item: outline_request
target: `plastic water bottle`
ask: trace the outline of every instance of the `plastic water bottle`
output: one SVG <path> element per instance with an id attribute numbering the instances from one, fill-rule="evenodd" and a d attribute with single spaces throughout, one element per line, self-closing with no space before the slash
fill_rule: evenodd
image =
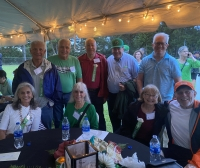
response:
<path id="1" fill-rule="evenodd" d="M 85 139 L 89 139 L 90 137 L 90 124 L 87 117 L 85 117 L 83 122 L 82 125 L 82 130 L 83 136 Z"/>
<path id="2" fill-rule="evenodd" d="M 17 122 L 15 127 L 14 130 L 14 145 L 16 149 L 19 149 L 23 147 L 24 146 L 23 135 L 23 131 L 19 122 Z"/>
<path id="3" fill-rule="evenodd" d="M 150 162 L 158 161 L 161 160 L 160 153 L 161 149 L 160 151 L 160 143 L 156 135 L 153 135 L 153 137 L 150 142 Z"/>
<path id="4" fill-rule="evenodd" d="M 63 121 L 62 122 L 62 140 L 65 141 L 69 139 L 70 139 L 70 131 L 69 133 L 70 129 L 70 124 L 67 118 L 68 117 L 64 117 Z"/>

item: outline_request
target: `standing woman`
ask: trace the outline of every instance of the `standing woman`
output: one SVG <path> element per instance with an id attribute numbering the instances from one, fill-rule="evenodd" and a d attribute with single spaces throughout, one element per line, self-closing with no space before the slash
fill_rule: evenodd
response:
<path id="1" fill-rule="evenodd" d="M 139 66 L 142 60 L 143 55 L 141 51 L 140 50 L 136 50 L 133 55 L 136 59 L 138 63 Z"/>
<path id="2" fill-rule="evenodd" d="M 41 120 L 41 110 L 37 105 L 36 101 L 34 100 L 35 94 L 35 90 L 33 86 L 30 84 L 25 82 L 20 84 L 19 84 L 15 93 L 13 103 L 7 105 L 3 113 L 3 115 L 0 124 L 0 140 L 5 139 L 7 135 L 12 134 L 13 134 L 14 130 L 15 127 L 17 122 L 20 122 L 23 129 L 23 133 L 26 133 L 30 131 L 36 131 L 39 129 L 39 125 Z"/>
<path id="3" fill-rule="evenodd" d="M 191 75 L 191 70 L 192 68 L 196 68 L 200 67 L 200 61 L 199 61 L 195 58 L 194 58 L 192 53 L 188 51 L 188 47 L 187 46 L 184 46 L 180 47 L 178 51 L 179 57 L 179 59 L 177 59 L 179 66 L 181 70 L 181 72 L 182 80 L 183 80 L 187 81 L 192 82 Z"/>
<path id="4" fill-rule="evenodd" d="M 79 119 L 85 110 L 85 114 L 82 116 L 87 116 L 90 123 L 90 128 L 93 129 L 98 129 L 98 121 L 96 111 L 94 105 L 92 105 L 90 100 L 87 88 L 85 84 L 81 82 L 79 82 L 74 85 L 72 92 L 70 96 L 69 102 L 67 104 L 66 111 L 65 109 L 64 117 L 67 117 L 70 123 L 70 126 L 73 127 L 79 127 L 81 126 L 81 122 L 83 119 L 78 123 Z"/>
<path id="5" fill-rule="evenodd" d="M 151 84 L 148 85 L 144 87 L 138 100 L 136 100 L 129 105 L 128 110 L 125 114 L 122 121 L 121 135 L 131 138 L 145 145 L 149 146 L 149 143 L 152 137 L 152 135 L 159 135 L 162 129 L 162 127 L 165 123 L 165 118 L 168 112 L 168 108 L 163 104 L 161 102 L 161 97 L 160 93 L 158 89 L 155 85 Z M 142 124 L 139 130 L 134 138 L 132 136 L 136 125 L 138 121 L 137 120 L 138 118 L 142 118 L 144 122 Z"/>

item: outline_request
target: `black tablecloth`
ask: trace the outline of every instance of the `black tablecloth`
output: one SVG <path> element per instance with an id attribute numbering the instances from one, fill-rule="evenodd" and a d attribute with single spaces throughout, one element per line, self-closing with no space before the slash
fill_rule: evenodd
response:
<path id="1" fill-rule="evenodd" d="M 53 151 L 56 150 L 59 144 L 62 143 L 61 133 L 61 129 L 54 129 L 50 130 L 45 130 L 32 132 L 24 134 L 24 147 L 20 149 L 15 149 L 14 144 L 13 146 L 14 141 L 12 136 L 6 139 L 0 141 L 0 153 L 4 153 L 11 152 L 21 151 L 18 161 L 10 161 L 0 162 L 0 168 L 6 168 L 12 165 L 16 165 L 20 166 L 25 165 L 25 167 L 37 167 L 41 166 L 42 168 L 51 167 L 55 167 L 55 160 L 52 154 Z M 116 134 L 110 133 L 109 133 L 105 139 L 105 141 L 109 141 L 110 140 L 117 143 L 127 144 L 127 146 L 133 146 L 131 150 L 126 147 L 122 152 L 122 156 L 124 157 L 128 156 L 132 156 L 133 153 L 137 152 L 138 158 L 142 161 L 144 161 L 147 165 L 149 161 L 149 148 L 141 144 L 136 141 L 130 139 Z M 80 128 L 72 128 L 70 131 L 70 139 L 77 139 L 82 133 Z M 26 146 L 29 141 L 31 144 L 30 146 Z"/>

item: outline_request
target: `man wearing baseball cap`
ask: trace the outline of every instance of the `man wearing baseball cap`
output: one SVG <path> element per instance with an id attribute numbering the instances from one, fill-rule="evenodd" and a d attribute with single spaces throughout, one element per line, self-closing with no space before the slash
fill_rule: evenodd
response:
<path id="1" fill-rule="evenodd" d="M 124 51 L 125 53 L 129 53 L 129 46 L 128 45 L 124 45 Z"/>
<path id="2" fill-rule="evenodd" d="M 175 100 L 173 100 L 169 103 L 169 107 L 170 113 L 168 113 L 168 116 L 166 122 L 166 126 L 169 139 L 169 148 L 163 150 L 165 157 L 169 157 L 175 159 L 180 164 L 184 166 L 186 165 L 188 160 L 192 160 L 188 162 L 195 165 L 194 161 L 195 157 L 200 158 L 200 102 L 199 102 L 195 100 L 196 92 L 194 88 L 193 84 L 187 81 L 180 81 L 175 84 L 174 88 L 175 94 L 174 92 Z M 200 165 L 196 165 L 198 168 Z"/>
<path id="3" fill-rule="evenodd" d="M 108 100 L 108 106 L 109 114 L 113 128 L 113 132 L 118 132 L 121 125 L 121 119 L 123 115 L 121 110 L 115 106 L 117 105 L 116 100 L 122 100 L 121 96 L 120 99 L 116 99 L 118 94 L 120 91 L 124 93 L 125 90 L 128 90 L 125 85 L 127 81 L 133 82 L 133 80 L 137 77 L 138 73 L 138 65 L 136 59 L 132 56 L 127 53 L 124 52 L 124 44 L 122 40 L 118 38 L 117 38 L 112 41 L 112 55 L 108 57 L 107 61 L 108 63 L 108 77 L 107 81 L 109 93 Z M 127 105 L 123 107 L 128 107 L 128 105 Z M 121 117 L 118 116 L 120 115 Z"/>

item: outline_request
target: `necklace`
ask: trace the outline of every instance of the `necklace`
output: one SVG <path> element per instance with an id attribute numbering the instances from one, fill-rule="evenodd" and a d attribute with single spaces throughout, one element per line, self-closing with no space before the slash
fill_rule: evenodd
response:
<path id="1" fill-rule="evenodd" d="M 30 114 L 30 120 L 32 120 L 31 110 L 29 106 L 29 111 L 24 119 L 22 117 L 22 107 L 19 111 L 19 113 L 21 124 L 25 118 Z"/>

